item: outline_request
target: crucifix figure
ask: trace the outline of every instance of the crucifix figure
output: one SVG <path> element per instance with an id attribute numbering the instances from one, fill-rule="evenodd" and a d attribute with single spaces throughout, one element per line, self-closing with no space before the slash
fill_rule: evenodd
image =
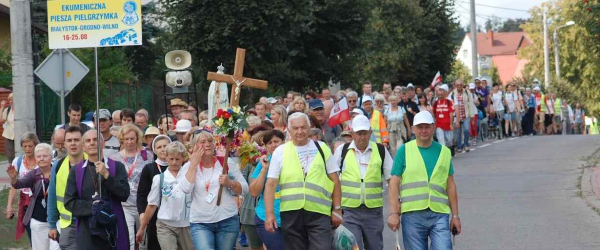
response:
<path id="1" fill-rule="evenodd" d="M 266 90 L 268 86 L 268 82 L 263 80 L 259 80 L 250 78 L 246 78 L 243 76 L 243 72 L 245 60 L 245 54 L 246 50 L 241 48 L 237 48 L 236 55 L 235 65 L 234 70 L 234 74 L 232 75 L 213 73 L 215 72 L 208 72 L 207 80 L 219 82 L 224 82 L 232 85 L 232 88 L 230 98 L 230 106 L 234 107 L 239 105 L 239 99 L 241 92 L 241 87 L 248 87 L 262 89 Z"/>

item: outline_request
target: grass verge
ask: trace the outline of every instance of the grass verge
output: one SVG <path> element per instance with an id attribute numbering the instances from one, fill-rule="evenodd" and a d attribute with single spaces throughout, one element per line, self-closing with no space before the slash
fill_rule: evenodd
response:
<path id="1" fill-rule="evenodd" d="M 17 216 L 16 216 L 11 220 L 6 220 L 4 214 L 7 204 L 9 192 L 9 187 L 0 189 L 0 209 L 3 213 L 0 213 L 0 249 L 30 249 L 30 245 L 28 237 L 26 232 L 23 236 L 19 241 L 15 241 L 15 237 Z M 14 209 L 16 212 L 18 203 L 18 199 L 16 199 L 14 203 Z"/>

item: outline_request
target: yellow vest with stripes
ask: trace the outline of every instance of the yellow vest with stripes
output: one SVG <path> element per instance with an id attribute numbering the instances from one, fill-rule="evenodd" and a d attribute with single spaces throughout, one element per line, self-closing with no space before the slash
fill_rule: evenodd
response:
<path id="1" fill-rule="evenodd" d="M 332 195 L 334 184 L 327 176 L 326 167 L 326 161 L 332 156 L 329 148 L 325 146 L 321 146 L 325 158 L 325 162 L 319 153 L 317 153 L 305 178 L 296 148 L 291 140 L 284 145 L 282 168 L 279 180 L 280 190 L 280 212 L 299 210 L 302 209 L 313 212 L 331 216 Z M 311 141 L 308 143 L 315 143 Z"/>
<path id="2" fill-rule="evenodd" d="M 360 172 L 355 153 L 353 149 L 349 149 L 346 155 L 344 162 L 345 168 L 341 176 L 342 202 L 342 207 L 355 208 L 360 206 L 364 196 L 365 205 L 369 208 L 377 208 L 383 206 L 382 179 L 381 167 L 382 162 L 376 142 L 370 142 L 371 150 L 371 158 L 364 179 L 361 178 Z M 363 194 L 362 189 L 364 185 L 365 192 Z"/>
<path id="3" fill-rule="evenodd" d="M 381 128 L 381 123 L 380 118 L 382 117 L 380 111 L 378 110 L 373 110 L 370 121 L 372 133 L 372 140 L 374 136 L 374 141 L 377 143 L 381 143 L 383 142 L 382 138 L 382 132 L 387 132 L 387 129 L 385 129 Z"/>
<path id="4" fill-rule="evenodd" d="M 64 195 L 66 190 L 67 182 L 70 170 L 69 156 L 66 156 L 60 166 L 60 168 L 56 174 L 56 189 L 57 209 L 59 213 L 60 228 L 67 228 L 71 224 L 72 220 L 72 213 L 66 209 L 64 204 L 65 200 L 64 199 Z M 88 159 L 87 154 L 84 153 L 84 159 Z"/>
<path id="5" fill-rule="evenodd" d="M 439 213 L 450 214 L 450 210 L 447 192 L 447 182 L 451 160 L 451 155 L 450 151 L 447 147 L 443 146 L 431 177 L 429 181 L 426 167 L 415 140 L 405 144 L 406 169 L 402 175 L 401 193 L 402 213 L 423 210 L 429 208 L 433 211 Z"/>

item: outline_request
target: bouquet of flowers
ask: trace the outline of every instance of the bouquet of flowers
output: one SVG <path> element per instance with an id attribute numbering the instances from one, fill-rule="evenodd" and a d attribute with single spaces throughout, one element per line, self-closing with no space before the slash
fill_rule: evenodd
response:
<path id="1" fill-rule="evenodd" d="M 215 131 L 217 134 L 228 135 L 235 131 L 240 131 L 248 127 L 248 123 L 246 121 L 246 116 L 243 109 L 238 106 L 230 108 L 225 110 L 220 108 L 217 112 L 217 115 L 213 119 L 213 123 L 217 126 Z"/>
<path id="2" fill-rule="evenodd" d="M 264 155 L 267 155 L 267 151 L 266 149 L 261 147 L 257 144 L 255 143 L 245 142 L 238 148 L 237 152 L 239 156 L 240 160 L 240 168 L 242 169 L 248 165 L 249 164 L 256 164 L 259 158 Z"/>
<path id="3" fill-rule="evenodd" d="M 238 149 L 242 146 L 243 138 L 243 131 L 236 131 L 232 140 L 231 141 L 230 152 L 228 156 L 231 157 L 238 157 Z M 226 135 L 220 134 L 222 135 L 215 135 L 215 143 L 217 151 L 217 156 L 224 157 L 226 153 L 226 148 L 227 144 Z"/>

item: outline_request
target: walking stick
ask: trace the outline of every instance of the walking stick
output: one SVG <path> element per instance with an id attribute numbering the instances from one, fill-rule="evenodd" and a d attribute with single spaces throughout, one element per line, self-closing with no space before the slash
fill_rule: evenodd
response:
<path id="1" fill-rule="evenodd" d="M 227 175 L 228 173 L 228 158 L 231 151 L 231 147 L 232 141 L 234 137 L 234 131 L 232 130 L 233 131 L 229 131 L 228 135 L 225 137 L 226 143 L 226 152 L 224 158 L 222 175 Z M 220 185 L 217 200 L 217 206 L 220 206 L 223 189 L 223 185 Z"/>

